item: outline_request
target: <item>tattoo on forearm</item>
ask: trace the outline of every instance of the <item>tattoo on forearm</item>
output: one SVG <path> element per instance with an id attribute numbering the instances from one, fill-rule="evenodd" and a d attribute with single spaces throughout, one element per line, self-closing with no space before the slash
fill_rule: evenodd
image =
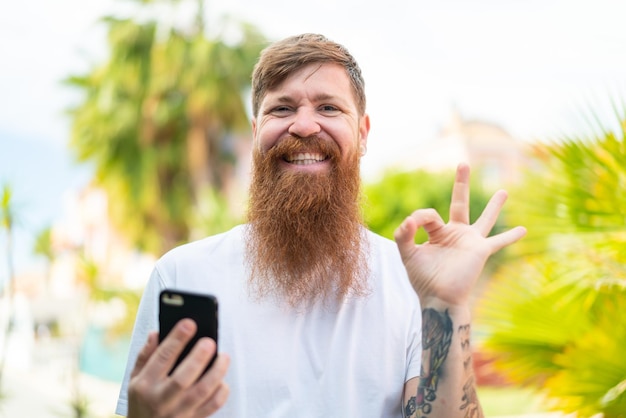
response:
<path id="1" fill-rule="evenodd" d="M 470 324 L 465 324 L 467 325 L 462 325 L 458 327 L 458 332 L 460 335 L 462 352 L 464 353 L 465 357 L 463 361 L 463 366 L 466 371 L 472 367 L 472 359 L 470 347 Z"/>
<path id="2" fill-rule="evenodd" d="M 460 408 L 461 410 L 465 410 L 464 418 L 479 418 L 481 415 L 481 410 L 479 405 L 477 396 L 474 384 L 474 378 L 472 375 L 466 383 L 463 388 L 463 395 L 462 400 L 463 402 Z"/>
<path id="3" fill-rule="evenodd" d="M 422 311 L 422 347 L 424 352 L 428 354 L 428 360 L 422 362 L 421 374 L 415 406 L 416 410 L 420 412 L 421 416 L 428 414 L 432 411 L 432 403 L 437 397 L 437 386 L 442 373 L 442 366 L 448 354 L 452 338 L 453 330 L 452 322 L 447 311 L 441 312 L 429 308 Z"/>
<path id="4" fill-rule="evenodd" d="M 438 395 L 437 391 L 439 382 L 443 375 L 443 366 L 448 355 L 452 340 L 453 332 L 453 324 L 448 311 L 440 312 L 428 307 L 422 311 L 422 338 L 423 358 L 420 378 L 416 396 L 409 398 L 403 408 L 404 417 L 425 417 L 433 413 L 433 404 Z M 463 413 L 464 418 L 483 418 L 482 412 L 476 392 L 473 371 L 472 357 L 470 340 L 471 332 L 470 324 L 464 324 L 457 327 L 460 340 L 460 346 L 463 356 L 463 367 L 468 378 L 463 387 L 463 394 L 459 410 Z"/>
<path id="5" fill-rule="evenodd" d="M 458 327 L 458 331 L 461 341 L 461 348 L 464 356 L 463 365 L 469 376 L 468 380 L 463 387 L 463 392 L 462 403 L 460 407 L 461 410 L 465 410 L 464 418 L 478 418 L 482 416 L 482 411 L 479 404 L 475 386 L 475 381 L 473 371 L 472 356 L 470 343 L 471 329 L 470 325 L 466 324 Z"/>
<path id="6" fill-rule="evenodd" d="M 461 342 L 461 347 L 464 352 L 470 349 L 470 326 L 471 325 L 467 324 L 466 325 L 462 325 L 458 327 L 458 333 L 460 334 Z"/>
<path id="7" fill-rule="evenodd" d="M 404 408 L 403 413 L 403 417 L 413 417 L 413 414 L 415 414 L 417 410 L 416 400 L 416 396 L 412 396 L 407 402 Z"/>

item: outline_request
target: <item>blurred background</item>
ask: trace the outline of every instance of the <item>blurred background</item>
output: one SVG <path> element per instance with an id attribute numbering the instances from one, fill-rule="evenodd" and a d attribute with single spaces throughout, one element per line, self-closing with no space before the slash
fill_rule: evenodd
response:
<path id="1" fill-rule="evenodd" d="M 455 166 L 465 160 L 473 167 L 472 218 L 477 216 L 493 191 L 505 187 L 511 196 L 495 232 L 522 223 L 530 231 L 524 241 L 492 257 L 475 293 L 474 364 L 486 417 L 523 416 L 626 417 L 626 329 L 623 311 L 626 301 L 626 143 L 626 32 L 623 28 L 626 4 L 618 0 L 417 0 L 322 0 L 309 5 L 283 1 L 233 0 L 89 0 L 25 0 L 0 4 L 0 379 L 0 417 L 111 417 L 124 367 L 130 334 L 141 292 L 156 259 L 175 245 L 225 230 L 242 221 L 246 199 L 250 150 L 249 77 L 259 51 L 271 41 L 302 32 L 319 32 L 347 46 L 359 61 L 365 77 L 372 126 L 367 154 L 362 161 L 366 218 L 370 228 L 390 238 L 397 224 L 416 207 L 434 207 L 446 214 Z"/>

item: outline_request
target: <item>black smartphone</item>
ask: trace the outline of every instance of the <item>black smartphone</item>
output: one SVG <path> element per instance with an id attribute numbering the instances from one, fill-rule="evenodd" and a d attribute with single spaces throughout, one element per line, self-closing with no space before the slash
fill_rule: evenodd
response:
<path id="1" fill-rule="evenodd" d="M 196 334 L 186 346 L 169 373 L 171 373 L 189 353 L 197 341 L 203 337 L 209 337 L 218 342 L 218 302 L 216 297 L 212 295 L 186 292 L 177 290 L 166 289 L 160 292 L 159 303 L 159 342 L 163 341 L 167 335 L 178 322 L 184 318 L 190 318 L 196 323 L 197 327 Z M 203 373 L 209 369 L 215 360 L 216 354 L 209 363 Z"/>

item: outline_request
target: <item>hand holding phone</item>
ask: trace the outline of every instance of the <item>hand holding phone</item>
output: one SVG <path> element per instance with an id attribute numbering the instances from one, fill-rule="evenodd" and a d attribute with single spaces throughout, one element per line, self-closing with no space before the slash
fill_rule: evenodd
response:
<path id="1" fill-rule="evenodd" d="M 159 343 L 163 340 L 175 325 L 183 318 L 190 318 L 196 323 L 197 327 L 196 333 L 186 346 L 172 368 L 169 372 L 171 374 L 172 372 L 189 353 L 193 347 L 200 338 L 207 337 L 211 338 L 218 344 L 218 302 L 216 297 L 212 295 L 200 294 L 168 289 L 164 289 L 160 294 L 159 299 Z M 209 369 L 217 357 L 217 351 L 207 366 L 203 373 Z"/>
<path id="2" fill-rule="evenodd" d="M 209 362 L 210 344 L 206 344 L 202 350 L 196 353 L 190 352 L 200 338 L 207 337 L 214 339 L 217 344 L 217 301 L 213 296 L 192 294 L 171 290 L 164 290 L 159 296 L 159 317 L 160 329 L 159 333 L 151 332 L 145 345 L 138 354 L 128 385 L 128 417 L 143 418 L 172 415 L 172 405 L 176 406 L 177 415 L 203 417 L 211 415 L 225 404 L 229 391 L 225 379 L 230 360 L 227 354 L 216 356 L 207 378 L 201 378 L 213 361 L 205 369 L 202 361 Z M 183 341 L 188 341 L 193 339 L 186 347 L 185 352 L 181 354 L 175 365 L 168 370 L 170 375 L 188 353 L 195 361 L 190 358 L 171 376 L 164 376 L 164 363 L 172 364 L 171 356 L 173 352 L 181 352 Z M 198 326 L 192 327 L 188 320 L 194 321 Z M 186 324 L 178 324 L 187 317 Z M 197 333 L 191 336 L 192 329 Z"/>

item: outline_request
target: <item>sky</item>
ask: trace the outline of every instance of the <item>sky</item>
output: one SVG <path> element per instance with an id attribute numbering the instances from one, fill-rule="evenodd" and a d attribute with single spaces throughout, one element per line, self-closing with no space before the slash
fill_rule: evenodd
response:
<path id="1" fill-rule="evenodd" d="M 623 28 L 626 4 L 623 0 L 320 0 L 313 2 L 246 0 L 206 0 L 205 6 L 211 28 L 219 28 L 219 17 L 228 14 L 256 25 L 270 40 L 304 32 L 319 32 L 347 46 L 360 63 L 365 79 L 371 125 L 367 155 L 362 162 L 365 179 L 374 179 L 397 160 L 417 155 L 449 120 L 454 109 L 467 119 L 478 119 L 497 124 L 521 141 L 544 140 L 583 133 L 587 127 L 582 117 L 591 106 L 611 123 L 610 99 L 626 100 L 626 32 Z M 90 180 L 90 167 L 77 164 L 67 148 L 70 120 L 64 113 L 80 96 L 60 82 L 71 74 L 82 74 L 107 59 L 106 32 L 97 19 L 108 14 L 129 15 L 129 3 L 119 0 L 20 0 L 0 4 L 0 185 L 10 183 L 19 217 L 16 232 L 16 266 L 19 272 L 33 263 L 30 251 L 35 234 L 62 216 L 67 199 Z M 189 9 L 167 14 L 171 19 L 184 19 Z M 5 273 L 4 258 L 0 258 L 0 279 Z M 7 237 L 0 235 L 0 248 L 4 249 Z"/>

